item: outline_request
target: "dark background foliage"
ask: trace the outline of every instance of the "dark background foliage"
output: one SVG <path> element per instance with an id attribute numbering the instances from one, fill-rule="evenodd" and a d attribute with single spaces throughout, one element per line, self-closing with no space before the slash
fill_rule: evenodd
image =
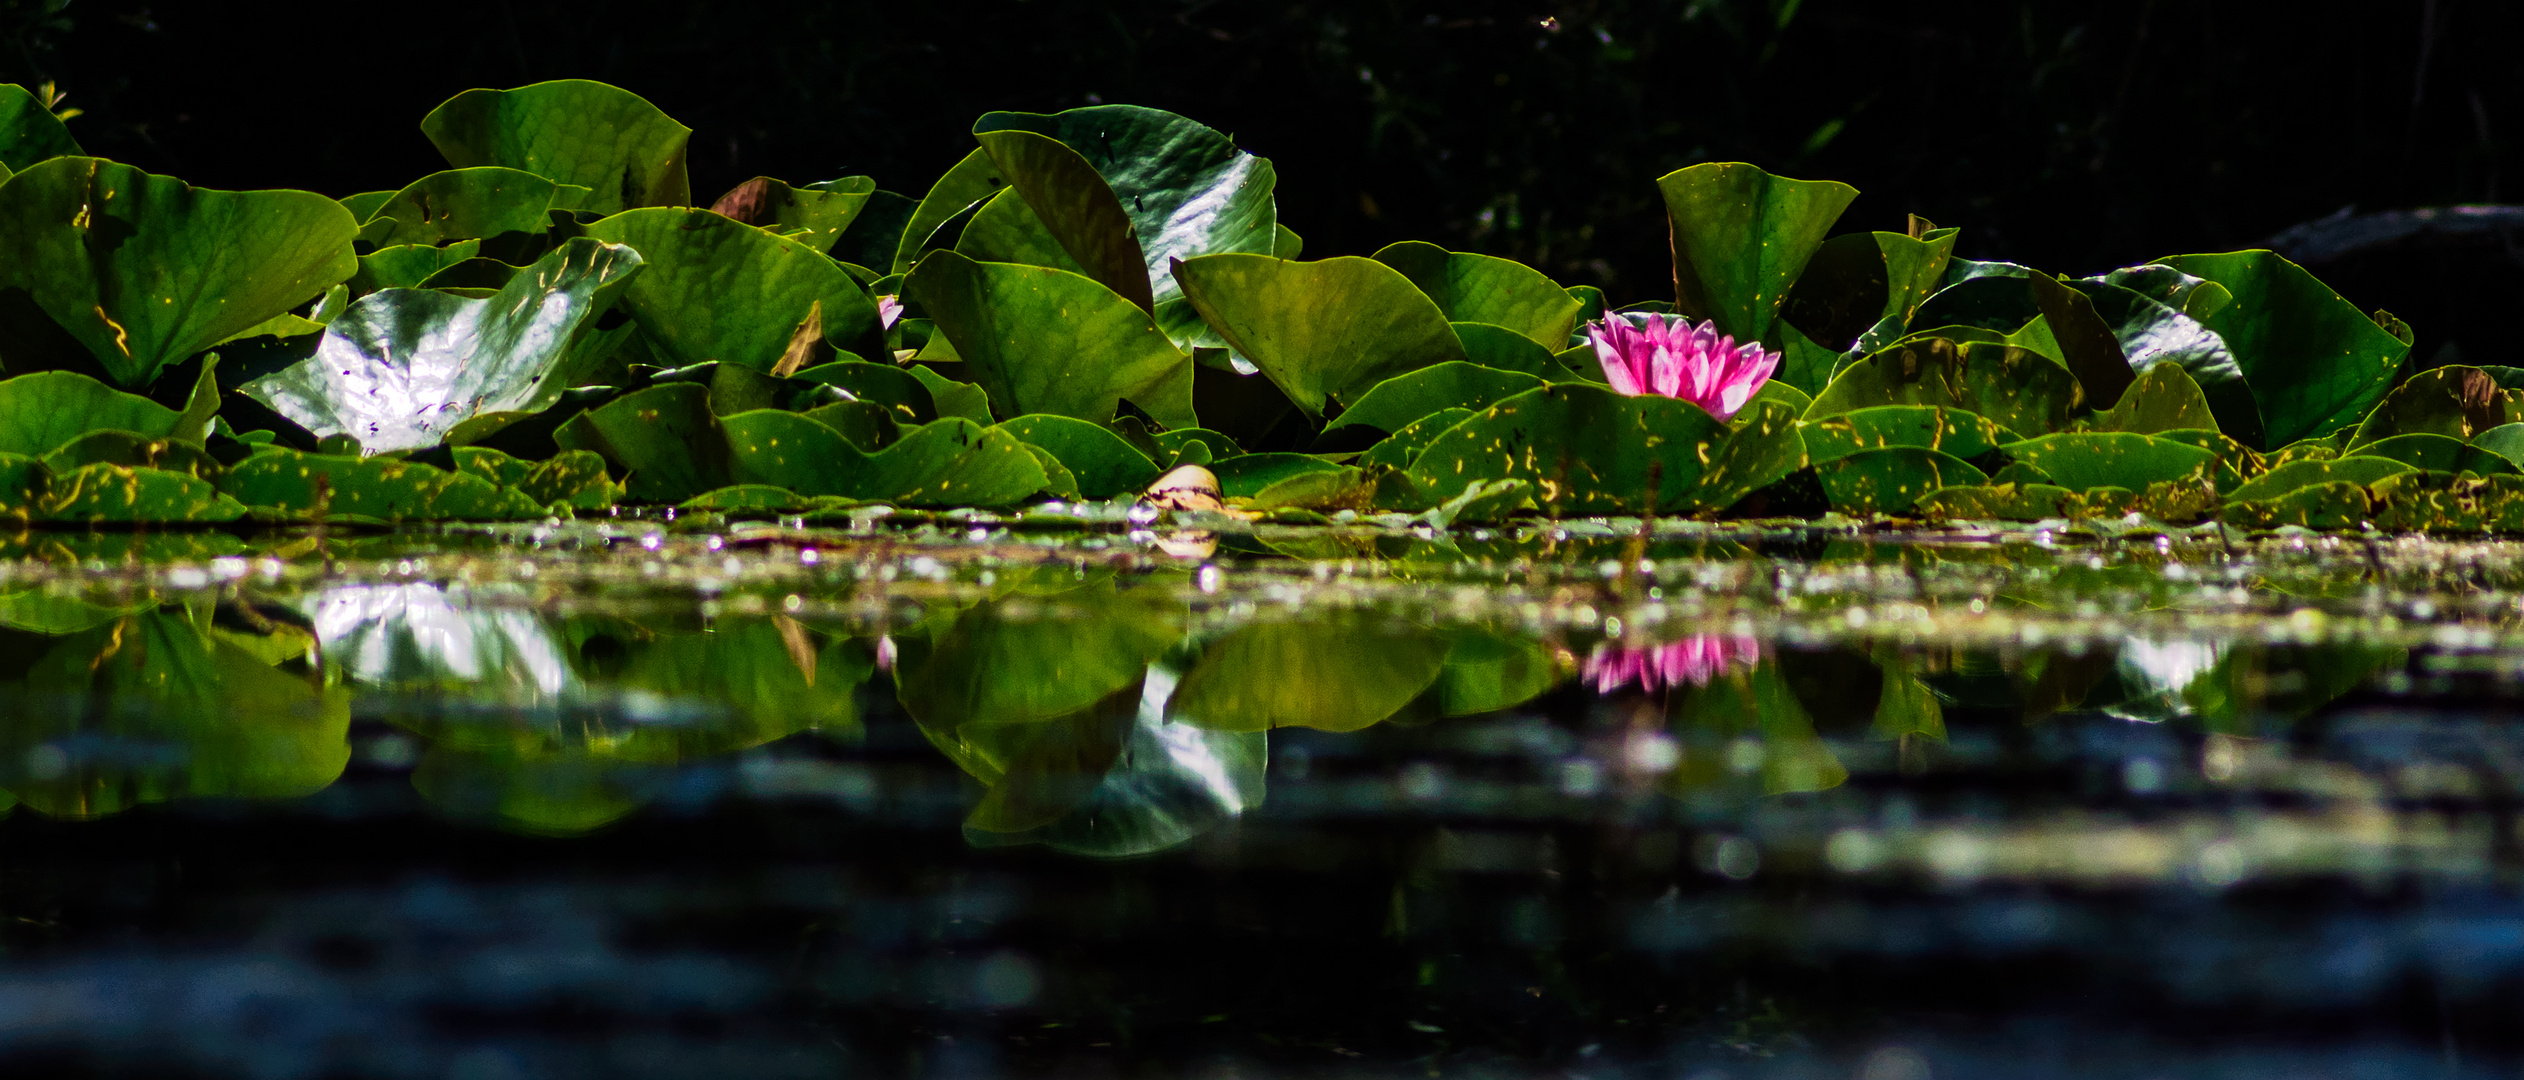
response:
<path id="1" fill-rule="evenodd" d="M 2335 213 L 2499 200 L 2524 179 L 2523 5 L 2506 0 L 2413 0 L 2331 5 L 2149 0 L 1530 0 L 1515 4 L 1205 0 L 748 4 L 622 0 L 599 6 L 542 2 L 331 5 L 313 14 L 259 4 L 0 0 L 0 81 L 58 81 L 84 113 L 71 126 L 90 150 L 215 187 L 302 186 L 334 194 L 393 187 L 443 165 L 416 128 L 428 108 L 463 88 L 587 76 L 638 91 L 693 128 L 694 191 L 704 199 L 757 173 L 803 182 L 860 172 L 913 196 L 970 147 L 968 124 L 979 112 L 1129 101 L 1176 110 L 1228 131 L 1279 167 L 1281 216 L 1319 257 L 1415 238 L 1525 259 L 1568 283 L 1600 283 L 1620 301 L 1670 295 L 1653 178 L 1699 160 L 1747 160 L 1788 175 L 1844 180 L 1865 192 L 1841 227 L 1898 229 L 1910 211 L 1964 229 L 1959 253 L 2084 274 L 2177 252 L 2255 247 L 2289 225 Z M 2491 236 L 2459 244 L 2376 250 L 2314 268 L 2362 306 L 2390 308 L 2416 324 L 2422 357 L 2524 364 L 2507 325 L 2524 306 L 2524 238 Z"/>

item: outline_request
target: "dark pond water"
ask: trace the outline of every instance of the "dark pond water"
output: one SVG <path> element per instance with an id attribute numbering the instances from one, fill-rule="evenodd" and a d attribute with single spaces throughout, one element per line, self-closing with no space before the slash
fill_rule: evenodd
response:
<path id="1" fill-rule="evenodd" d="M 2511 1076 L 2524 1064 L 2524 728 L 2524 548 L 2503 544 L 2051 532 L 1877 536 L 1588 522 L 1452 535 L 1318 529 L 1160 536 L 946 520 L 827 529 L 639 524 L 400 536 L 19 536 L 0 570 L 0 1075 L 272 1077 L 1358 1076 L 1778 1078 Z"/>

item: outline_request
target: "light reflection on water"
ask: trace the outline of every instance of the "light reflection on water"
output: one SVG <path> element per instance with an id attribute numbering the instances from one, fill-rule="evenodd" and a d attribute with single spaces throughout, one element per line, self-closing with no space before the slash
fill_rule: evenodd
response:
<path id="1" fill-rule="evenodd" d="M 958 859 L 1136 858 L 1236 874 L 1391 876 L 1380 940 L 1405 943 L 1495 902 L 1486 947 L 1551 951 L 1581 939 L 1649 965 L 1756 955 L 1838 964 L 2077 961 L 2152 993 L 2308 1009 L 2369 1000 L 2422 971 L 2451 1002 L 2524 980 L 2524 946 L 2510 942 L 2524 741 L 2508 731 L 2524 666 L 2524 578 L 2510 547 L 2304 540 L 1896 545 L 1839 538 L 1710 536 L 1230 537 L 1192 563 L 1122 541 L 1009 533 L 964 545 L 777 529 L 701 534 L 585 529 L 536 535 L 271 541 L 122 537 L 120 551 L 38 550 L 0 576 L 0 794 L 24 828 L 61 820 L 101 829 L 152 804 L 256 820 L 432 821 L 582 844 L 732 813 L 819 814 L 953 845 Z M 1036 944 L 953 957 L 860 959 L 816 983 L 833 1008 L 1048 1009 L 1072 978 Z M 2337 890 L 2353 907 L 2415 892 L 2470 905 L 2326 926 L 2330 946 L 2219 908 L 2292 889 Z M 1883 1048 L 1824 1038 L 1821 1019 L 1733 1060 L 1737 1076 L 1772 1058 L 1865 1068 Z M 1946 1075 L 2008 1075 L 2006 1063 L 1919 1035 Z M 82 1039 L 128 1019 L 101 1004 L 45 1034 Z M 1591 874 L 1607 898 L 1582 916 L 1548 884 Z M 759 1005 L 766 975 L 723 977 L 736 1011 Z M 0 1000 L 29 990 L 0 963 Z M 2389 1038 L 2362 1061 L 2401 1060 Z"/>

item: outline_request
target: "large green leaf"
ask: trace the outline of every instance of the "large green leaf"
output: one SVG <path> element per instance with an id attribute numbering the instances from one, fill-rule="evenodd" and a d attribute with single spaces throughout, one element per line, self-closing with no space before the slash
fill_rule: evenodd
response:
<path id="1" fill-rule="evenodd" d="M 2100 318 L 2112 328 L 2130 369 L 2143 374 L 2159 363 L 2178 364 L 2198 386 L 2217 419 L 2216 427 L 2249 445 L 2261 446 L 2264 438 L 2260 412 L 2249 384 L 2224 340 L 2189 315 L 2138 291 L 2113 283 L 2118 274 L 2101 279 L 2084 279 L 2066 283 L 2086 295 Z M 2166 277 L 2187 277 L 2167 267 L 2151 268 Z M 2224 291 L 2213 284 L 2202 283 L 2222 297 Z"/>
<path id="2" fill-rule="evenodd" d="M 352 245 L 358 226 L 334 200 L 301 191 L 218 192 L 95 158 L 63 157 L 35 165 L 0 185 L 0 307 L 19 289 L 124 387 L 145 387 L 165 367 L 308 300 L 357 271 Z M 15 336 L 1 333 L 0 363 L 26 371 Z"/>
<path id="3" fill-rule="evenodd" d="M 2398 435 L 2432 433 L 2466 441 L 2481 433 L 2524 420 L 2524 391 L 2503 390 L 2490 374 L 2476 367 L 2452 366 L 2421 370 L 2393 389 L 2365 417 L 2348 443 L 2351 453 L 2361 446 Z"/>
<path id="4" fill-rule="evenodd" d="M 246 509 L 207 481 L 185 472 L 97 462 L 55 472 L 44 495 L 37 501 L 37 520 L 93 526 L 157 523 L 212 523 L 236 520 Z"/>
<path id="5" fill-rule="evenodd" d="M 905 291 L 933 316 L 1000 417 L 1046 412 L 1100 423 L 1110 419 L 1126 397 L 1167 427 L 1193 426 L 1191 358 L 1179 351 L 1143 310 L 1091 278 L 1048 267 L 974 261 L 954 252 L 937 252 L 925 257 L 905 282 Z"/>
<path id="6" fill-rule="evenodd" d="M 829 252 L 877 191 L 873 179 L 861 175 L 798 188 L 771 177 L 756 177 L 723 194 L 710 209 L 732 219 L 803 241 L 819 251 Z"/>
<path id="7" fill-rule="evenodd" d="M 1904 340 L 1861 359 L 1843 369 L 1815 398 L 1805 417 L 1817 419 L 1872 406 L 1896 404 L 1937 405 L 1982 415 L 2017 433 L 2045 433 L 2063 428 L 2082 402 L 2082 391 L 2073 375 L 2061 365 L 2031 350 L 1995 342 L 1930 337 Z"/>
<path id="8" fill-rule="evenodd" d="M 1777 178 L 1749 163 L 1706 163 L 1675 171 L 1657 180 L 1670 223 L 1678 311 L 1693 318 L 1715 320 L 1719 331 L 1741 341 L 1760 340 L 1831 226 L 1858 192 L 1844 183 Z"/>
<path id="9" fill-rule="evenodd" d="M 1553 351 L 1566 347 L 1581 305 L 1577 298 L 1533 268 L 1511 260 L 1470 253 L 1453 252 L 1426 242 L 1404 241 L 1380 249 L 1372 257 L 1400 271 L 1435 301 L 1450 321 L 1488 324 L 1506 327 Z"/>
<path id="10" fill-rule="evenodd" d="M 533 173 L 503 167 L 477 167 L 441 171 L 427 176 L 393 194 L 363 221 L 359 239 L 381 247 L 400 245 L 436 245 L 455 240 L 489 238 L 512 232 L 541 233 L 551 226 L 550 212 L 563 192 L 562 185 Z"/>
<path id="11" fill-rule="evenodd" d="M 1798 421 L 1798 410 L 1782 402 L 1756 400 L 1739 413 L 1730 424 L 1731 431 L 1713 453 L 1691 500 L 1704 510 L 1723 510 L 1761 489 L 1781 481 L 1809 464 L 1808 445 L 1803 427 Z"/>
<path id="12" fill-rule="evenodd" d="M 57 371 L 23 375 L 0 381 L 0 452 L 41 458 L 88 432 L 106 430 L 126 431 L 156 439 L 178 434 L 179 412 L 138 395 L 120 392 L 83 374 Z"/>
<path id="13" fill-rule="evenodd" d="M 247 507 L 285 517 L 373 523 L 449 520 L 517 520 L 543 517 L 548 510 L 523 494 L 462 470 L 451 472 L 423 463 L 388 458 L 304 453 L 288 449 L 263 449 L 232 467 L 219 483 L 220 491 Z"/>
<path id="14" fill-rule="evenodd" d="M 1787 296 L 1780 311 L 1781 318 L 1828 352 L 1847 351 L 1863 332 L 1890 318 L 1906 326 L 1942 280 L 1955 240 L 1954 232 L 1943 231 L 1929 240 L 1891 232 L 1853 233 L 1831 238 L 1819 247 Z"/>
<path id="15" fill-rule="evenodd" d="M 993 112 L 978 119 L 973 132 L 999 169 L 1068 252 L 1093 275 L 1146 309 L 1180 294 L 1180 287 L 1169 271 L 1174 260 L 1227 252 L 1274 254 L 1277 235 L 1271 162 L 1236 149 L 1228 136 L 1176 114 L 1138 106 L 1105 105 L 1044 114 Z M 1121 254 L 1136 254 L 1150 291 L 1145 295 L 1125 287 Z M 1112 232 L 1117 211 L 1130 229 L 1127 237 Z M 1106 190 L 1099 194 L 1090 180 L 1100 180 Z"/>
<path id="16" fill-rule="evenodd" d="M 1399 272 L 1370 258 L 1342 257 L 1313 262 L 1284 261 L 1266 255 L 1220 254 L 1179 262 L 1174 274 L 1205 321 L 1214 327 L 1310 417 L 1322 416 L 1327 400 L 1349 405 L 1386 378 L 1433 364 L 1465 359 L 1461 342 L 1436 304 Z"/>
<path id="17" fill-rule="evenodd" d="M 1950 455 L 1915 446 L 1894 446 L 1856 451 L 1818 467 L 1818 476 L 1834 509 L 1854 515 L 1895 514 L 1909 510 L 1921 496 L 1942 487 L 1984 484 L 1988 477 L 1977 468 Z"/>
<path id="18" fill-rule="evenodd" d="M 482 243 L 477 239 L 468 239 L 443 247 L 420 244 L 407 244 L 381 248 L 359 257 L 359 269 L 347 284 L 350 292 L 363 295 L 387 288 L 416 288 L 440 272 L 470 261 L 479 255 Z"/>
<path id="19" fill-rule="evenodd" d="M 1964 410 L 1945 406 L 1901 404 L 1866 407 L 1805 422 L 1802 436 L 1811 461 L 1818 464 L 1869 449 L 1904 446 L 1935 450 L 1959 459 L 1975 458 L 2003 444 L 2019 441 L 2016 435 L 1987 418 Z"/>
<path id="20" fill-rule="evenodd" d="M 2178 270 L 2220 284 L 2234 300 L 2200 320 L 2229 346 L 2257 401 L 2266 432 L 2266 446 L 2280 446 L 2306 437 L 2326 435 L 2357 422 L 2390 388 L 2392 377 L 2411 348 L 2305 270 L 2271 251 L 2176 256 L 2158 261 Z"/>
<path id="21" fill-rule="evenodd" d="M 582 209 L 607 214 L 638 207 L 687 205 L 692 201 L 684 162 L 690 131 L 638 96 L 601 82 L 571 79 L 542 82 L 511 90 L 470 89 L 441 104 L 422 120 L 422 130 L 453 167 L 499 166 L 531 172 L 560 183 L 592 189 Z"/>
<path id="22" fill-rule="evenodd" d="M 2187 429 L 2218 430 L 2217 419 L 2198 383 L 2178 363 L 2159 363 L 2145 370 L 2112 408 L 2093 420 L 2096 430 L 2153 434 L 2164 431 Z"/>
<path id="23" fill-rule="evenodd" d="M 1067 258 L 1053 262 L 1049 253 L 1024 260 L 1065 269 L 1073 267 L 1147 313 L 1155 309 L 1149 270 L 1133 221 L 1112 189 L 1083 156 L 1057 139 L 1027 130 L 976 131 L 976 138 L 1014 190 L 1015 198 L 1003 193 L 976 218 L 957 248 L 966 251 L 984 217 L 997 210 L 1006 215 L 1030 218 Z"/>
<path id="24" fill-rule="evenodd" d="M 54 157 L 82 155 L 83 151 L 60 120 L 32 93 L 17 84 L 0 84 L 0 179 L 14 171 L 22 171 L 39 162 Z"/>
<path id="25" fill-rule="evenodd" d="M 636 391 L 569 419 L 554 432 L 554 441 L 563 449 L 593 450 L 629 472 L 624 482 L 627 496 L 634 501 L 674 504 L 733 483 L 726 436 L 711 408 L 709 388 L 700 383 L 675 382 Z"/>
<path id="26" fill-rule="evenodd" d="M 587 226 L 587 236 L 636 249 L 646 268 L 625 287 L 621 303 L 638 322 L 648 341 L 676 367 L 716 360 L 769 372 L 781 361 L 798 329 L 812 313 L 820 312 L 825 342 L 860 356 L 886 356 L 876 306 L 865 290 L 832 260 L 804 240 L 786 239 L 706 210 L 678 208 L 629 210 Z"/>
<path id="27" fill-rule="evenodd" d="M 2334 459 L 2293 461 L 2273 468 L 2227 493 L 2229 500 L 2234 502 L 2267 500 L 2306 488 L 2336 483 L 2371 484 L 2385 477 L 2411 471 L 2415 467 L 2406 462 L 2377 456 L 2354 455 Z"/>
<path id="28" fill-rule="evenodd" d="M 582 237 L 565 242 L 489 299 L 470 299 L 428 290 L 388 289 L 360 299 L 327 328 L 315 355 L 279 372 L 248 381 L 238 389 L 319 436 L 350 434 L 368 452 L 427 448 L 441 442 L 455 427 L 484 414 L 537 412 L 555 403 L 570 380 L 561 365 L 582 333 L 642 264 L 632 249 Z"/>
<path id="29" fill-rule="evenodd" d="M 1083 498 L 1106 499 L 1142 491 L 1159 476 L 1159 467 L 1151 458 L 1106 427 L 1064 416 L 1026 414 L 996 426 L 1000 430 L 1047 451 L 1072 473 Z"/>
<path id="30" fill-rule="evenodd" d="M 1387 433 L 1398 432 L 1415 420 L 1444 409 L 1459 408 L 1477 411 L 1506 398 L 1544 385 L 1543 380 L 1521 372 L 1504 371 L 1464 362 L 1451 361 L 1405 373 L 1377 384 L 1326 427 L 1326 438 L 1346 427 L 1363 426 Z"/>
<path id="31" fill-rule="evenodd" d="M 1688 510 L 1711 448 L 1728 435 L 1728 428 L 1688 401 L 1652 396 L 1624 396 L 1586 383 L 1545 386 L 1501 401 L 1446 430 L 1417 455 L 1407 474 L 1422 490 L 1450 498 L 1474 481 L 1523 480 L 1533 485 L 1536 502 L 1555 514 L 1567 516 Z"/>
<path id="32" fill-rule="evenodd" d="M 919 506 L 1001 506 L 1013 504 L 1045 488 L 1047 474 L 1025 444 L 1009 433 L 952 416 L 903 433 L 897 441 L 874 453 L 862 452 L 832 428 L 804 415 L 777 410 L 756 410 L 723 419 L 734 482 L 779 485 L 803 495 L 886 501 Z"/>
<path id="33" fill-rule="evenodd" d="M 2004 446 L 2005 453 L 2049 476 L 2058 485 L 2078 492 L 2100 487 L 2114 487 L 2143 492 L 2150 484 L 2177 481 L 2196 473 L 2217 459 L 2211 451 L 2176 441 L 2125 432 L 2080 432 L 2053 434 Z"/>
<path id="34" fill-rule="evenodd" d="M 974 207 L 994 197 L 1007 188 L 1007 183 L 985 151 L 976 148 L 939 178 L 916 207 L 900 235 L 889 270 L 893 274 L 907 274 L 930 247 L 953 247 L 956 237 L 937 237 L 939 229 Z"/>

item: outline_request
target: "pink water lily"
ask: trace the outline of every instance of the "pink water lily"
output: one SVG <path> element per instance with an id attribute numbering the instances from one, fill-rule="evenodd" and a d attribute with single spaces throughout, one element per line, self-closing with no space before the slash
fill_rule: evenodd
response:
<path id="1" fill-rule="evenodd" d="M 1611 387 L 1621 394 L 1662 396 L 1689 400 L 1723 421 L 1741 409 L 1777 369 L 1781 357 L 1753 341 L 1738 345 L 1731 336 L 1719 336 L 1713 321 L 1693 323 L 1677 315 L 1611 313 L 1587 329 Z"/>
<path id="2" fill-rule="evenodd" d="M 1697 635 L 1678 642 L 1647 648 L 1623 647 L 1600 647 L 1586 660 L 1582 677 L 1604 695 L 1633 682 L 1651 694 L 1662 688 L 1684 685 L 1705 686 L 1718 676 L 1740 667 L 1749 668 L 1759 661 L 1760 647 L 1757 640 L 1745 636 Z"/>

